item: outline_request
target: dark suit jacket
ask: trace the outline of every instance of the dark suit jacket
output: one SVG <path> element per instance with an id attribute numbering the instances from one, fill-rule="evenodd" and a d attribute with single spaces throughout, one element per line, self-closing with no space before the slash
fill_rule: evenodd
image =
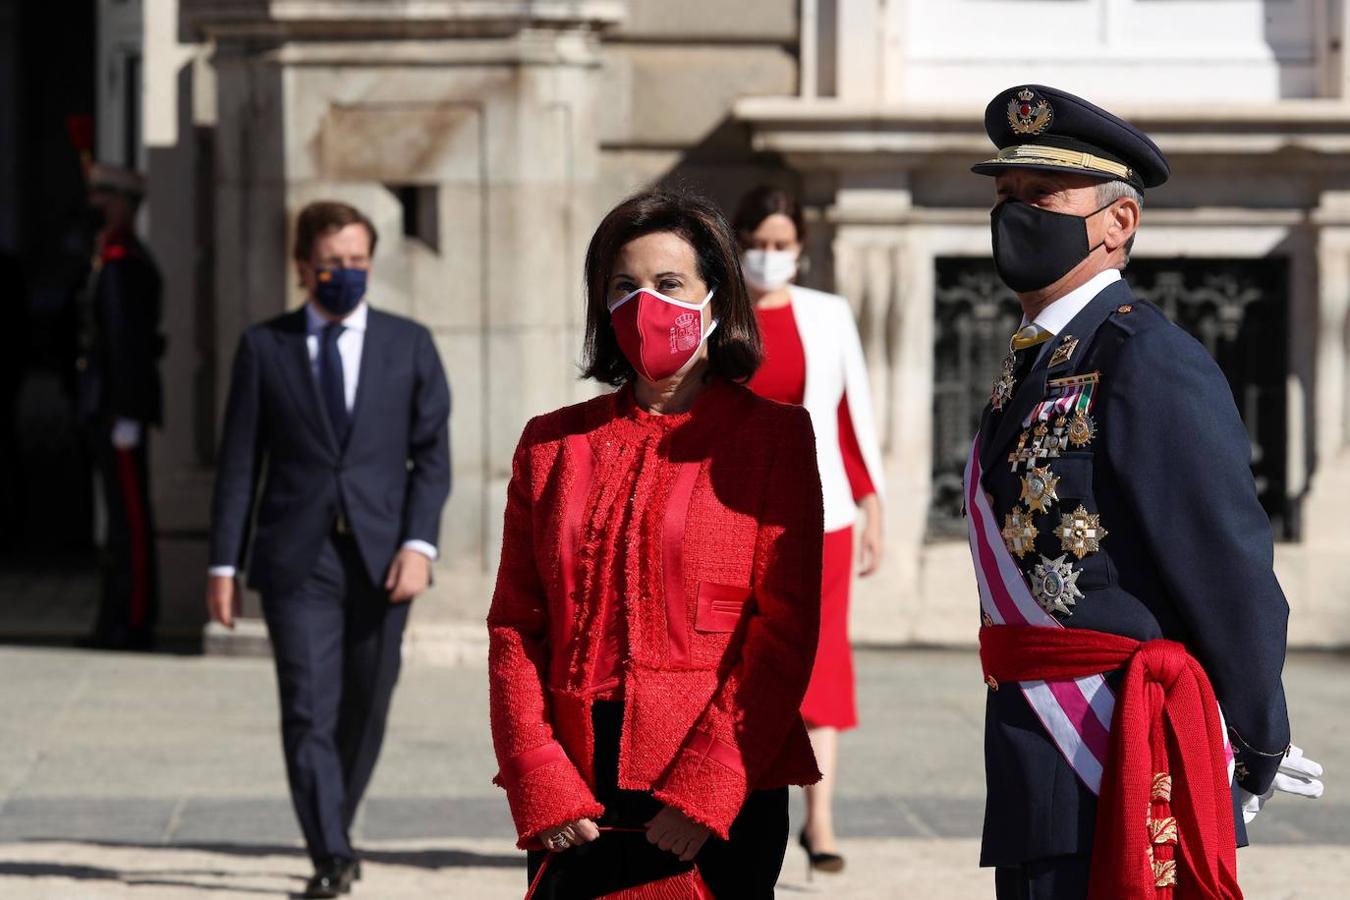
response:
<path id="1" fill-rule="evenodd" d="M 1059 478 L 1057 503 L 1032 519 L 1039 532 L 1033 551 L 1018 561 L 1025 573 L 1044 555 L 1054 560 L 1065 553 L 1054 531 L 1062 515 L 1082 505 L 1108 529 L 1098 551 L 1074 563 L 1083 597 L 1061 623 L 1145 640 L 1163 637 L 1184 643 L 1208 673 L 1227 722 L 1238 761 L 1238 784 L 1256 794 L 1268 788 L 1290 736 L 1281 673 L 1285 655 L 1288 606 L 1273 571 L 1273 540 L 1268 518 L 1259 504 L 1249 465 L 1250 443 L 1224 375 L 1202 346 L 1153 306 L 1135 298 L 1123 280 L 1104 289 L 1065 328 L 1054 344 L 1069 334 L 1080 341 L 1070 360 L 1050 369 L 1051 352 L 1044 353 L 1002 413 L 987 413 L 982 435 L 983 483 L 999 521 L 1019 503 L 1024 465 L 1014 474 L 1007 463 L 1028 413 L 1046 393 L 1048 379 L 1099 371 L 1095 439 L 1043 463 Z M 1079 781 L 1018 689 L 989 691 L 986 721 L 987 806 L 982 859 L 985 865 L 1009 865 L 1028 860 L 1090 851 L 1096 807 L 1096 797 Z"/>
<path id="2" fill-rule="evenodd" d="M 250 585 L 265 593 L 285 593 L 303 582 L 340 512 L 345 512 L 371 580 L 380 585 L 402 542 L 415 539 L 437 544 L 440 514 L 450 488 L 448 429 L 451 394 L 429 330 L 409 320 L 371 309 L 365 334 L 350 439 L 340 447 L 322 404 L 306 347 L 305 310 L 301 309 L 249 328 L 241 337 L 236 353 L 220 448 L 212 514 L 211 564 L 242 567 L 256 497 L 258 504 L 248 575 Z"/>

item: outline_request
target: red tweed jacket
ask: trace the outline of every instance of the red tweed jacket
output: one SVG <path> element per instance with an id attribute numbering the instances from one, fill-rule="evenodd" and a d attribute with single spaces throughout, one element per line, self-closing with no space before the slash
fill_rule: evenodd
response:
<path id="1" fill-rule="evenodd" d="M 820 776 L 798 709 L 811 673 L 817 643 L 823 516 L 813 434 L 806 410 L 764 400 L 740 386 L 718 380 L 701 395 L 688 419 L 657 446 L 670 474 L 661 535 L 648 535 L 653 576 L 642 584 L 643 603 L 628 603 L 623 684 L 625 715 L 620 752 L 619 787 L 648 791 L 724 838 L 751 790 L 815 782 Z M 489 617 L 492 733 L 500 770 L 495 782 L 505 788 L 522 847 L 539 847 L 538 833 L 575 818 L 602 814 L 593 792 L 592 671 L 596 656 L 571 652 L 587 636 L 577 628 L 595 620 L 576 581 L 581 516 L 601 496 L 601 463 L 631 444 L 631 392 L 623 390 L 531 420 L 515 453 L 507 503 L 500 567 Z"/>

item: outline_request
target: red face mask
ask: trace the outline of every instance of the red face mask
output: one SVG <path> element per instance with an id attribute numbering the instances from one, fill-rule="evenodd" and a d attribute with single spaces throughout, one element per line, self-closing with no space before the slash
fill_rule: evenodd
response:
<path id="1" fill-rule="evenodd" d="M 714 319 L 705 334 L 702 328 L 702 310 L 710 303 L 715 291 L 714 287 L 700 304 L 693 304 L 671 298 L 652 290 L 642 289 L 632 292 L 610 305 L 611 321 L 619 347 L 639 375 L 648 381 L 659 382 L 679 373 L 694 359 L 703 343 L 718 325 Z"/>

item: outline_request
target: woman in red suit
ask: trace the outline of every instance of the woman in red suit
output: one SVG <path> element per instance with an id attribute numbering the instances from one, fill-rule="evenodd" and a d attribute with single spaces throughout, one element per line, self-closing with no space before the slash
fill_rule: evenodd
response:
<path id="1" fill-rule="evenodd" d="M 492 730 L 500 773 L 538 897 L 771 898 L 787 842 L 787 785 L 813 783 L 819 776 L 799 707 L 809 679 L 817 638 L 823 512 L 810 419 L 804 410 L 761 399 L 742 385 L 760 363 L 760 339 L 729 227 L 714 206 L 695 196 L 657 192 L 637 195 L 614 209 L 600 225 L 588 249 L 585 374 L 618 390 L 530 420 L 516 450 L 507 502 L 501 563 L 489 617 Z"/>
<path id="2" fill-rule="evenodd" d="M 860 575 L 874 573 L 882 555 L 881 456 L 873 425 L 867 372 L 852 311 L 845 298 L 793 285 L 806 228 L 800 206 L 791 193 L 765 185 L 743 196 L 733 221 L 743 252 L 743 267 L 762 335 L 765 359 L 748 386 L 764 396 L 785 403 L 804 405 L 810 414 L 817 437 L 817 456 L 823 490 L 825 523 L 820 644 L 802 710 L 823 776 L 819 783 L 806 789 L 806 820 L 799 839 L 814 870 L 841 872 L 845 862 L 837 850 L 832 815 L 832 796 L 836 770 L 838 733 L 857 726 L 852 657 L 848 634 L 848 610 L 854 546 L 854 526 L 861 510 Z"/>

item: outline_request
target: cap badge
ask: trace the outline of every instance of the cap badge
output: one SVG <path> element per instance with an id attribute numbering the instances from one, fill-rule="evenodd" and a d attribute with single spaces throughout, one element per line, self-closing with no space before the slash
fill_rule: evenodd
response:
<path id="1" fill-rule="evenodd" d="M 1049 102 L 1043 98 L 1039 99 L 1030 88 L 1023 88 L 1008 102 L 1007 117 L 1010 126 L 1015 133 L 1025 135 L 1033 135 L 1043 133 L 1053 121 L 1053 111 Z"/>

